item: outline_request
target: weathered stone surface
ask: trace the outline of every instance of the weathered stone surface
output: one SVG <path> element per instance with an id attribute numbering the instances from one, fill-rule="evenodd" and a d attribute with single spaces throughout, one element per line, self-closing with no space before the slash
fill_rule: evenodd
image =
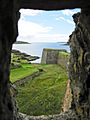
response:
<path id="1" fill-rule="evenodd" d="M 80 118 L 82 120 L 87 119 L 85 120 L 89 120 L 90 118 L 90 84 L 89 86 L 90 78 L 90 68 L 89 70 L 90 62 L 89 64 L 90 60 L 90 31 L 89 27 L 90 25 L 90 21 L 88 21 L 90 18 L 90 10 L 82 10 L 82 12 L 77 14 L 73 15 L 74 20 L 76 24 L 76 26 L 75 30 L 70 37 L 70 43 L 71 51 L 70 62 L 69 71 L 69 75 L 71 82 L 71 88 L 73 96 L 72 107 L 76 112 Z"/>
<path id="2" fill-rule="evenodd" d="M 62 49 L 52 49 L 44 48 L 42 54 L 41 63 L 44 64 L 58 64 L 64 67 L 67 67 L 67 63 L 69 58 L 69 54 L 66 50 Z"/>
<path id="3" fill-rule="evenodd" d="M 47 116 L 44 115 L 40 116 L 31 116 L 24 114 L 20 113 L 20 120 L 82 120 L 78 118 L 74 111 L 69 110 L 68 112 L 55 115 L 51 115 Z"/>
<path id="4" fill-rule="evenodd" d="M 18 34 L 17 25 L 18 20 L 19 16 L 19 12 L 18 14 L 16 7 L 18 6 L 15 3 L 17 2 L 13 0 L 12 1 L 10 0 L 4 1 L 6 0 L 1 0 L 0 3 L 0 120 L 16 120 L 17 118 L 17 117 L 14 112 L 14 108 L 11 95 L 10 92 L 9 80 L 10 68 L 11 53 L 12 45 L 13 42 L 16 41 L 16 38 Z"/>
<path id="5" fill-rule="evenodd" d="M 89 0 L 83 1 L 85 0 L 19 0 L 19 6 L 22 8 L 28 8 L 35 9 L 50 10 L 56 10 L 65 9 L 70 8 L 68 9 L 73 8 L 82 8 L 83 7 L 90 6 L 90 4 Z M 87 4 L 88 2 L 88 5 Z"/>
<path id="6" fill-rule="evenodd" d="M 58 54 L 59 54 L 59 50 L 55 49 L 51 49 L 45 48 L 47 49 L 43 49 L 41 63 L 44 64 L 57 64 Z"/>
<path id="7" fill-rule="evenodd" d="M 61 51 L 61 53 L 60 51 L 58 55 L 57 64 L 58 64 L 62 66 L 63 66 L 63 68 L 67 69 L 68 72 L 69 57 L 70 55 L 67 51 L 65 52 L 66 51 Z"/>
<path id="8" fill-rule="evenodd" d="M 71 107 L 72 97 L 70 85 L 70 80 L 68 80 L 67 83 L 66 91 L 63 103 L 62 108 L 62 112 L 67 112 Z"/>

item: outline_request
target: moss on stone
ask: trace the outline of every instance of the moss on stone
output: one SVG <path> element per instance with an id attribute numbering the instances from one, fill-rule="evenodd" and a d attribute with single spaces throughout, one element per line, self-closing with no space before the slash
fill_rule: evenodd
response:
<path id="1" fill-rule="evenodd" d="M 74 68 L 75 73 L 77 68 L 76 67 L 76 62 L 73 67 L 74 67 Z"/>
<path id="2" fill-rule="evenodd" d="M 59 53 L 60 57 L 61 55 L 65 57 L 69 57 L 69 53 L 64 51 L 60 51 Z"/>
<path id="3" fill-rule="evenodd" d="M 78 58 L 79 63 L 82 65 L 83 59 L 83 51 L 81 47 L 80 49 L 80 54 Z"/>
<path id="4" fill-rule="evenodd" d="M 43 51 L 56 51 L 67 52 L 65 49 L 56 49 L 48 48 L 44 48 Z"/>
<path id="5" fill-rule="evenodd" d="M 82 110 L 81 106 L 80 106 L 76 108 L 79 114 L 82 115 L 83 114 L 83 110 Z"/>

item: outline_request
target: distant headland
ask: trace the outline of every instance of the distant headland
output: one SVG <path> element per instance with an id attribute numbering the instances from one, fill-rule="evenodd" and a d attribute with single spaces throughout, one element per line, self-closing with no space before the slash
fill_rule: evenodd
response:
<path id="1" fill-rule="evenodd" d="M 17 41 L 13 44 L 31 44 L 29 42 L 21 41 Z"/>

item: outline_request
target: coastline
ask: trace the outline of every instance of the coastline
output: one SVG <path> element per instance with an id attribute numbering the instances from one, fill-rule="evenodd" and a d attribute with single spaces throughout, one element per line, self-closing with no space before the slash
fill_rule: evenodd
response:
<path id="1" fill-rule="evenodd" d="M 40 57 L 40 59 L 30 62 L 32 63 L 40 63 L 41 61 L 42 52 L 44 48 L 57 49 L 64 49 L 68 51 L 69 53 L 70 51 L 70 49 L 68 45 L 65 45 L 66 42 L 61 42 L 57 43 L 58 42 L 54 43 L 38 43 L 24 44 L 15 44 L 13 45 L 13 49 L 20 50 L 18 51 L 23 52 L 29 55 L 36 56 Z"/>

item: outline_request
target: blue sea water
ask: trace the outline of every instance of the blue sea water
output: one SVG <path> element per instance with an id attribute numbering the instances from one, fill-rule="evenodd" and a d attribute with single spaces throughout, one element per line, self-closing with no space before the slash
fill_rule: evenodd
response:
<path id="1" fill-rule="evenodd" d="M 38 56 L 41 58 L 32 62 L 36 63 L 40 63 L 41 61 L 41 59 L 43 48 L 47 48 L 58 49 L 64 49 L 68 51 L 69 53 L 70 51 L 70 49 L 68 45 L 67 46 L 65 42 L 58 42 L 56 43 L 38 43 L 24 44 L 15 44 L 13 45 L 13 49 L 19 50 L 20 51 L 24 53 L 26 53 L 33 56 Z"/>

